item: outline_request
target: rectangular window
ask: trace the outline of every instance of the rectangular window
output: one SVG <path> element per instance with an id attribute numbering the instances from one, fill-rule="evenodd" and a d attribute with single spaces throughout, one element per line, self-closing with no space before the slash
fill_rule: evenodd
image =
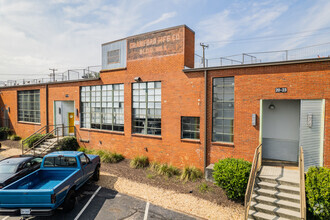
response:
<path id="1" fill-rule="evenodd" d="M 219 142 L 233 142 L 234 140 L 233 130 L 234 120 L 234 77 L 227 77 L 223 78 L 214 78 L 213 81 L 213 114 L 212 119 L 213 117 L 213 122 L 212 141 Z"/>
<path id="2" fill-rule="evenodd" d="M 133 83 L 133 100 L 132 127 L 133 133 L 148 134 L 157 135 L 161 135 L 161 82 L 144 82 L 142 83 Z"/>
<path id="3" fill-rule="evenodd" d="M 200 139 L 200 118 L 198 117 L 181 117 L 181 133 L 182 131 L 181 138 L 184 139 Z"/>
<path id="4" fill-rule="evenodd" d="M 18 91 L 18 121 L 40 123 L 40 90 L 27 90 L 25 91 Z"/>
<path id="5" fill-rule="evenodd" d="M 107 52 L 108 64 L 117 63 L 121 62 L 120 61 L 120 50 L 118 49 L 116 50 L 111 50 Z"/>
<path id="6" fill-rule="evenodd" d="M 114 85 L 109 85 L 89 86 L 81 87 L 81 127 L 86 128 L 101 129 L 115 131 L 124 131 L 124 84 L 112 84 Z"/>

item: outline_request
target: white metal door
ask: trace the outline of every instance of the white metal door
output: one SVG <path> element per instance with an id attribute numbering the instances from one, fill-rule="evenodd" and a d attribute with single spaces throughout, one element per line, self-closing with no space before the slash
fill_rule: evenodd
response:
<path id="1" fill-rule="evenodd" d="M 323 146 L 324 124 L 324 100 L 301 100 L 300 131 L 300 144 L 303 148 L 304 153 L 305 171 L 311 166 L 323 166 Z"/>

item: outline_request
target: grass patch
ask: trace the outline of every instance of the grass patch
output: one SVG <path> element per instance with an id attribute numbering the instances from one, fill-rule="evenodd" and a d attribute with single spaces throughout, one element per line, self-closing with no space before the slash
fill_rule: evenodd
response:
<path id="1" fill-rule="evenodd" d="M 153 179 L 155 176 L 154 175 L 149 173 L 148 175 L 147 173 L 146 177 L 149 179 Z"/>
<path id="2" fill-rule="evenodd" d="M 171 165 L 163 164 L 161 164 L 158 169 L 158 174 L 163 175 L 169 177 L 176 176 L 174 175 L 178 175 L 180 174 L 180 170 L 177 168 Z"/>
<path id="3" fill-rule="evenodd" d="M 178 175 L 180 175 L 180 170 L 177 168 L 171 165 L 165 164 L 161 164 L 157 162 L 152 162 L 149 167 L 149 169 L 157 173 L 157 174 L 165 176 L 170 177 Z"/>
<path id="4" fill-rule="evenodd" d="M 182 179 L 180 180 L 187 181 L 194 181 L 198 179 L 203 178 L 203 172 L 199 169 L 193 166 L 188 166 L 190 167 L 185 167 L 182 173 L 180 178 Z"/>
<path id="5" fill-rule="evenodd" d="M 101 161 L 107 163 L 117 163 L 123 160 L 124 158 L 124 156 L 115 152 L 105 152 L 101 157 Z"/>
<path id="6" fill-rule="evenodd" d="M 135 157 L 135 158 L 131 160 L 130 165 L 131 168 L 144 168 L 148 166 L 149 164 L 149 162 L 148 157 L 144 156 L 139 156 Z"/>
<path id="7" fill-rule="evenodd" d="M 9 138 L 10 140 L 15 141 L 21 140 L 21 137 L 15 134 L 13 136 L 12 134 Z"/>
<path id="8" fill-rule="evenodd" d="M 93 150 L 82 147 L 81 147 L 77 150 L 83 152 L 86 154 L 93 154 L 97 153 Z"/>
<path id="9" fill-rule="evenodd" d="M 211 189 L 206 183 L 201 183 L 198 187 L 199 192 L 204 193 L 208 193 L 206 192 L 212 191 L 212 187 Z"/>

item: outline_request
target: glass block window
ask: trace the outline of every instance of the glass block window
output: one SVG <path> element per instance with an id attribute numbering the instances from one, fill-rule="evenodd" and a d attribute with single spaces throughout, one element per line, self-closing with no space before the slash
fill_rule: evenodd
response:
<path id="1" fill-rule="evenodd" d="M 118 49 L 116 50 L 111 50 L 107 52 L 108 64 L 117 63 L 121 62 L 120 61 L 120 50 Z"/>
<path id="2" fill-rule="evenodd" d="M 114 85 L 109 85 L 89 86 L 81 87 L 81 128 L 88 128 L 108 130 L 115 131 L 124 131 L 124 84 L 112 84 Z"/>
<path id="3" fill-rule="evenodd" d="M 144 82 L 142 83 L 133 83 L 133 104 L 132 127 L 133 133 L 147 134 L 156 135 L 161 135 L 161 82 Z"/>
<path id="4" fill-rule="evenodd" d="M 200 139 L 200 118 L 198 117 L 181 117 L 181 138 L 184 139 Z"/>
<path id="5" fill-rule="evenodd" d="M 226 77 L 224 78 L 214 78 L 213 81 L 213 122 L 212 141 L 217 142 L 233 142 L 234 140 L 233 130 L 234 120 L 234 77 Z"/>
<path id="6" fill-rule="evenodd" d="M 40 123 L 40 90 L 27 90 L 25 91 L 18 91 L 18 121 L 31 122 L 36 123 Z"/>

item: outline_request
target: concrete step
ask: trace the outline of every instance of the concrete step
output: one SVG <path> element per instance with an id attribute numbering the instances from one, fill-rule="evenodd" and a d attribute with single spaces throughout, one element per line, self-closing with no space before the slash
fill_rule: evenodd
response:
<path id="1" fill-rule="evenodd" d="M 256 210 L 249 210 L 249 212 L 248 219 L 251 220 L 288 220 L 287 218 L 279 217 L 278 216 L 264 213 L 255 211 Z"/>
<path id="2" fill-rule="evenodd" d="M 300 195 L 300 188 L 296 186 L 287 185 L 276 183 L 274 183 L 262 181 L 263 182 L 258 182 L 256 183 L 257 187 L 264 189 L 266 189 L 275 190 L 279 192 L 283 192 L 291 194 Z"/>
<path id="3" fill-rule="evenodd" d="M 270 197 L 262 196 L 254 194 L 252 197 L 251 201 L 258 203 L 274 206 L 279 208 L 283 208 L 298 212 L 300 212 L 300 203 L 293 202 L 282 200 L 278 200 L 280 199 Z"/>
<path id="4" fill-rule="evenodd" d="M 271 177 L 263 175 L 260 175 L 257 178 L 259 183 L 260 182 L 267 182 L 275 184 L 285 185 L 290 186 L 299 187 L 299 180 L 295 180 L 283 177 L 279 177 L 275 179 Z"/>
<path id="5" fill-rule="evenodd" d="M 206 180 L 210 182 L 213 182 L 214 184 L 215 181 L 213 177 L 214 164 L 211 164 L 207 166 L 205 172 Z"/>
<path id="6" fill-rule="evenodd" d="M 291 194 L 289 193 L 279 192 L 275 190 L 263 189 L 257 188 L 259 189 L 255 189 L 253 193 L 257 195 L 274 198 L 283 200 L 293 202 L 299 203 L 300 205 L 300 195 Z"/>
<path id="7" fill-rule="evenodd" d="M 251 210 L 255 210 L 255 211 L 264 213 L 290 219 L 294 219 L 299 220 L 301 216 L 300 217 L 300 212 L 298 212 L 287 209 L 265 204 L 253 202 L 251 202 L 250 209 Z"/>

